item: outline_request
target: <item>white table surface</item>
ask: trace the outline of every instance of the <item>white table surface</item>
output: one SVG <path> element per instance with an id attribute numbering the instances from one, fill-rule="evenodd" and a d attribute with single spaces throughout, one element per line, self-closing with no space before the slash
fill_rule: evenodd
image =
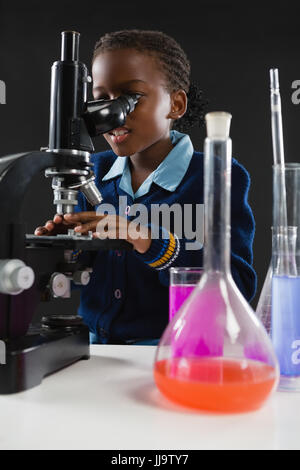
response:
<path id="1" fill-rule="evenodd" d="M 254 412 L 234 415 L 219 415 L 196 412 L 174 405 L 161 395 L 154 383 L 152 371 L 155 347 L 149 346 L 91 345 L 91 360 L 81 361 L 44 379 L 41 385 L 30 390 L 16 394 L 0 396 L 0 449 L 64 449 L 157 450 L 232 449 L 300 449 L 300 393 L 276 392 L 260 410 Z"/>

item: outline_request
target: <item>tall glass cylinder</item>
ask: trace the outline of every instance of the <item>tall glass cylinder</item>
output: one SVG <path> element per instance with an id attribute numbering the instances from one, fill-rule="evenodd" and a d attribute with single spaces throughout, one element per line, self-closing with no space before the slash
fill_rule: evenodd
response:
<path id="1" fill-rule="evenodd" d="M 257 409 L 264 403 L 276 386 L 278 379 L 278 365 L 271 341 L 262 325 L 234 282 L 231 274 L 230 261 L 230 207 L 231 185 L 231 141 L 229 134 L 231 115 L 223 112 L 206 114 L 207 135 L 204 148 L 204 187 L 205 221 L 204 272 L 199 283 L 165 330 L 157 349 L 154 368 L 154 377 L 159 390 L 172 401 L 193 408 L 215 412 L 243 412 Z"/>
<path id="2" fill-rule="evenodd" d="M 281 99 L 279 85 L 279 72 L 277 68 L 272 68 L 270 71 L 270 92 L 271 114 L 272 143 L 273 149 L 273 157 L 274 165 L 281 165 L 283 168 L 285 162 L 284 151 L 283 132 L 281 106 Z M 256 311 L 257 316 L 263 323 L 268 333 L 271 334 L 271 322 L 272 300 L 272 277 L 273 275 L 272 258 L 267 272 L 261 293 L 257 304 Z M 280 200 L 280 206 L 277 207 L 277 212 L 274 230 L 272 226 L 272 244 L 273 246 L 274 234 L 276 236 L 277 227 L 287 227 L 286 200 L 286 191 L 284 178 L 281 178 L 277 183 L 277 188 L 276 192 Z M 285 252 L 289 248 L 285 244 Z"/>
<path id="3" fill-rule="evenodd" d="M 274 165 L 273 170 L 273 229 L 272 264 L 273 273 L 272 280 L 271 338 L 280 364 L 280 375 L 279 390 L 300 390 L 300 163 L 287 163 L 283 165 Z M 287 226 L 281 225 L 282 217 L 281 213 L 282 201 L 282 193 L 281 188 L 283 180 L 286 190 L 285 199 Z"/>

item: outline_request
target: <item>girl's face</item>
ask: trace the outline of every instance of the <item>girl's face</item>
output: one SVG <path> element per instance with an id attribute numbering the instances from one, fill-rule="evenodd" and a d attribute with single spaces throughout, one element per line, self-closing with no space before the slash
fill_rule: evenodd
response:
<path id="1" fill-rule="evenodd" d="M 165 77 L 158 67 L 156 59 L 151 56 L 132 49 L 122 49 L 100 53 L 94 61 L 92 69 L 93 81 L 93 95 L 95 100 L 102 99 L 114 99 L 123 94 L 130 94 L 137 93 L 141 95 L 134 111 L 128 115 L 125 124 L 121 129 L 127 132 L 124 136 L 115 136 L 113 131 L 103 135 L 117 156 L 128 156 L 142 152 L 151 146 L 169 137 L 171 121 L 170 115 L 171 109 L 171 96 L 166 87 Z"/>

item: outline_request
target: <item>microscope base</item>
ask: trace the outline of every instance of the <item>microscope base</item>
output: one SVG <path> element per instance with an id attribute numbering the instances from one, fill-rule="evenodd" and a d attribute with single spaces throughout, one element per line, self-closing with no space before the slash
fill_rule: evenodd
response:
<path id="1" fill-rule="evenodd" d="M 27 335 L 22 338 L 5 341 L 6 347 L 6 357 L 5 364 L 0 364 L 0 394 L 10 394 L 15 393 L 29 389 L 38 385 L 42 382 L 43 378 L 81 359 L 89 359 L 90 355 L 89 346 L 89 331 L 86 326 L 82 325 L 74 328 L 64 329 L 49 329 L 49 332 L 46 328 L 31 329 Z"/>

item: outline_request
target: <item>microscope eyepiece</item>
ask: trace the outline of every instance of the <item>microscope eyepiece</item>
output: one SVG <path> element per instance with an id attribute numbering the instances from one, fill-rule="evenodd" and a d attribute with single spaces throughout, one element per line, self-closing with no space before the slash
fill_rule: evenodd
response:
<path id="1" fill-rule="evenodd" d="M 61 33 L 62 37 L 61 48 L 61 61 L 78 61 L 79 59 L 79 46 L 80 34 L 79 32 L 71 31 L 65 31 Z"/>
<path id="2" fill-rule="evenodd" d="M 132 94 L 130 95 L 123 95 L 118 98 L 118 99 L 122 99 L 126 100 L 128 104 L 127 105 L 128 109 L 127 114 L 131 113 L 135 108 L 136 104 L 137 104 L 139 99 L 142 96 L 139 94 Z"/>
<path id="3" fill-rule="evenodd" d="M 106 133 L 116 128 L 121 127 L 125 123 L 127 115 L 132 112 L 135 108 L 141 95 L 137 94 L 133 94 L 131 95 L 123 95 L 113 100 L 99 100 L 88 102 L 85 114 L 83 116 L 86 125 L 90 136 L 93 137 Z"/>

